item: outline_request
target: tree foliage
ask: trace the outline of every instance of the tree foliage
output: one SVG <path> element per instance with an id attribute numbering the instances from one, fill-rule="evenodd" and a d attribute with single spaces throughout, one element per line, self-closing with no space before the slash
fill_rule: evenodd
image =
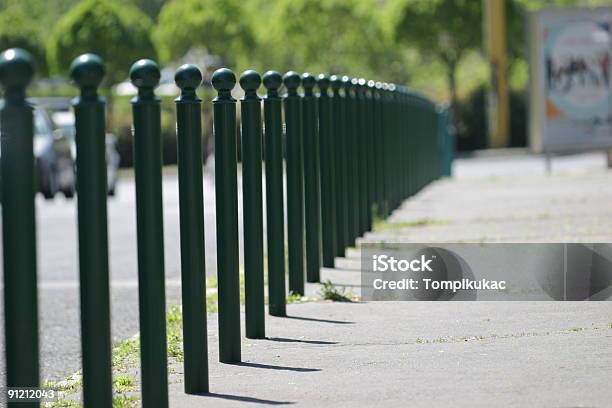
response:
<path id="1" fill-rule="evenodd" d="M 106 85 L 111 85 L 118 82 L 127 77 L 128 71 L 132 63 L 141 58 L 156 58 L 156 51 L 150 35 L 151 25 L 149 18 L 135 7 L 115 0 L 87 0 L 72 8 L 59 22 L 48 43 L 47 54 L 50 67 L 56 73 L 65 74 L 74 58 L 83 53 L 90 52 L 98 54 L 105 62 L 107 72 Z"/>
<path id="2" fill-rule="evenodd" d="M 448 78 L 451 97 L 456 103 L 456 85 L 455 77 L 457 66 L 466 51 L 481 47 L 482 41 L 482 5 L 480 1 L 470 0 L 431 0 L 427 1 L 415 0 L 397 0 L 390 10 L 395 19 L 395 28 L 396 42 L 417 48 L 422 55 L 434 58 L 444 65 Z"/>
<path id="3" fill-rule="evenodd" d="M 47 70 L 46 65 L 45 48 L 41 45 L 42 41 L 36 22 L 31 19 L 21 10 L 15 7 L 11 7 L 0 12 L 0 50 L 4 50 L 10 48 L 22 48 L 30 52 L 32 55 L 37 73 L 41 74 L 45 74 Z"/>
<path id="4" fill-rule="evenodd" d="M 252 18 L 245 13 L 244 2 L 240 0 L 173 0 L 165 4 L 159 15 L 159 20 L 154 35 L 160 51 L 162 61 L 168 61 L 181 57 L 192 47 L 204 47 L 209 53 L 220 57 L 226 65 L 233 65 L 244 56 L 248 56 L 255 44 L 251 23 Z"/>
<path id="5" fill-rule="evenodd" d="M 376 70 L 390 68 L 388 63 L 393 57 L 393 50 L 382 28 L 380 16 L 373 0 L 279 0 L 268 17 L 269 24 L 260 24 L 259 39 L 263 45 L 260 49 L 259 60 L 272 64 L 277 70 L 302 69 L 317 72 L 345 73 L 355 75 L 375 75 Z"/>

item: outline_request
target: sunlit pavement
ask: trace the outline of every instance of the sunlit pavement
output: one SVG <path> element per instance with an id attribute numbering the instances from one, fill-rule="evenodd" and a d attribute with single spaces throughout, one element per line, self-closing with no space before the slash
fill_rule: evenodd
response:
<path id="1" fill-rule="evenodd" d="M 478 382 L 497 375 L 508 379 L 499 400 L 515 406 L 604 406 L 600 402 L 612 400 L 598 381 L 611 375 L 603 370 L 611 364 L 610 330 L 563 333 L 567 328 L 609 324 L 612 308 L 609 302 L 572 304 L 509 304 L 475 303 L 462 305 L 397 303 L 345 305 L 322 303 L 289 306 L 290 313 L 309 319 L 269 319 L 269 335 L 289 339 L 272 342 L 244 342 L 245 356 L 249 361 L 275 367 L 229 367 L 217 364 L 211 366 L 211 390 L 227 396 L 218 396 L 214 404 L 270 401 L 301 403 L 306 406 L 318 403 L 358 405 L 377 395 L 387 395 L 387 402 L 403 407 L 408 400 L 437 403 L 442 407 L 461 398 L 458 394 L 437 393 L 435 383 L 465 375 L 461 383 L 483 397 L 470 406 L 489 406 L 497 394 Z M 456 160 L 454 168 L 456 178 L 438 181 L 401 206 L 389 221 L 403 224 L 422 219 L 439 221 L 416 227 L 396 228 L 366 234 L 363 242 L 385 239 L 420 241 L 573 241 L 610 242 L 612 235 L 612 173 L 606 170 L 602 153 L 553 158 L 551 175 L 546 175 L 544 158 L 535 156 L 507 155 Z M 75 371 L 81 366 L 79 352 L 78 277 L 75 202 L 60 198 L 51 202 L 37 200 L 42 377 L 58 379 Z M 136 236 L 133 180 L 129 176 L 122 178 L 117 197 L 109 200 L 109 227 L 113 336 L 114 340 L 124 339 L 138 332 Z M 168 303 L 180 303 L 178 203 L 178 181 L 171 170 L 164 177 L 165 251 Z M 215 275 L 215 230 L 213 176 L 208 165 L 204 181 L 207 275 Z M 322 277 L 359 292 L 359 252 L 349 249 L 346 259 L 337 259 L 337 269 L 322 271 Z M 483 342 L 451 342 L 446 349 L 416 342 L 416 338 L 477 336 L 491 333 L 510 334 L 532 330 L 537 333 L 560 332 L 521 339 L 488 339 Z M 533 404 L 521 398 L 520 389 L 533 381 L 519 373 L 532 369 L 535 377 L 548 379 L 538 393 L 533 383 Z M 212 360 L 216 362 L 216 316 L 209 320 Z M 333 385 L 354 391 L 355 399 L 333 393 Z M 180 399 L 180 376 L 173 376 L 173 399 Z M 536 399 L 553 394 L 550 388 L 559 386 L 568 392 L 554 392 L 556 399 Z M 403 316 L 401 322 L 378 320 L 379 316 Z M 507 316 L 515 314 L 523 317 L 506 326 Z M 465 328 L 450 330 L 459 322 L 468 322 Z M 396 385 L 385 389 L 384 377 Z M 350 380 L 361 376 L 368 385 Z M 598 350 L 592 357 L 586 357 L 586 350 Z M 525 365 L 512 358 L 522 354 Z M 319 288 L 313 285 L 307 291 L 313 295 Z M 567 399 L 572 389 L 577 399 Z M 444 359 L 450 351 L 456 352 L 452 358 Z M 334 322 L 352 320 L 351 325 Z M 567 347 L 577 346 L 574 355 Z M 291 370 L 300 367 L 320 370 Z M 254 388 L 260 382 L 268 387 Z M 566 386 L 574 381 L 577 388 Z"/>

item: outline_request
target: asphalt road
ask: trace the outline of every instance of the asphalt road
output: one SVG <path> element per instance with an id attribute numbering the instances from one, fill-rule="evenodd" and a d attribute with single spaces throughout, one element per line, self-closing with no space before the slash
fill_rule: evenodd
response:
<path id="1" fill-rule="evenodd" d="M 80 368 L 80 338 L 77 227 L 76 200 L 66 200 L 61 194 L 52 201 L 46 201 L 39 195 L 36 202 L 38 259 L 41 368 L 41 379 L 60 380 Z M 129 172 L 120 179 L 116 196 L 108 200 L 109 255 L 111 284 L 111 303 L 112 337 L 114 342 L 128 338 L 138 332 L 137 254 L 135 198 L 135 183 Z M 178 198 L 178 179 L 174 168 L 165 169 L 163 181 L 165 263 L 167 303 L 180 303 L 180 240 Z M 214 175 L 211 165 L 206 165 L 204 181 L 206 266 L 208 276 L 216 276 L 216 245 Z M 5 384 L 4 352 L 2 349 L 0 369 L 0 383 Z M 2 334 L 0 345 L 4 347 L 3 310 L 0 319 L 0 330 Z M 0 300 L 4 291 L 0 291 Z M 3 299 L 0 308 L 3 309 Z"/>

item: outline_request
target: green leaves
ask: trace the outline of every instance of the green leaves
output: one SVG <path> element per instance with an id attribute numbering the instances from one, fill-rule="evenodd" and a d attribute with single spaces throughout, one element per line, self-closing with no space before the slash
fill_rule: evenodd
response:
<path id="1" fill-rule="evenodd" d="M 242 56 L 248 56 L 255 45 L 255 41 L 251 23 L 253 16 L 248 16 L 241 0 L 175 0 L 168 3 L 162 8 L 154 35 L 155 40 L 159 47 L 162 61 L 170 61 L 182 56 L 193 47 L 202 47 L 210 54 L 220 56 L 224 65 L 234 65 Z"/>
<path id="2" fill-rule="evenodd" d="M 32 55 L 37 73 L 46 73 L 46 62 L 44 48 L 41 44 L 42 40 L 36 22 L 30 18 L 20 9 L 16 7 L 9 7 L 0 13 L 0 50 L 17 47 L 28 50 Z"/>
<path id="3" fill-rule="evenodd" d="M 111 85 L 120 81 L 127 76 L 130 65 L 135 61 L 141 58 L 156 58 L 156 51 L 150 36 L 151 22 L 148 17 L 134 6 L 123 4 L 116 0 L 86 0 L 73 8 L 60 20 L 49 41 L 47 50 L 49 63 L 52 71 L 59 74 L 64 74 L 73 59 L 80 54 L 87 52 L 92 52 L 100 56 L 104 60 L 107 70 L 107 77 L 106 84 Z"/>

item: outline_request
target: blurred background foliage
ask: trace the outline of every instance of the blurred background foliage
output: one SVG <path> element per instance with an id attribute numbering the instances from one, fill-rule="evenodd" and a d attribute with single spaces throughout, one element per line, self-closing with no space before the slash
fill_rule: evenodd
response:
<path id="1" fill-rule="evenodd" d="M 129 68 L 135 60 L 145 57 L 159 60 L 162 66 L 172 70 L 185 62 L 198 63 L 208 79 L 212 71 L 221 66 L 228 66 L 238 73 L 251 67 L 263 73 L 267 69 L 339 73 L 405 84 L 424 93 L 439 102 L 452 101 L 462 115 L 458 147 L 466 150 L 487 147 L 484 135 L 485 93 L 490 71 L 482 51 L 482 4 L 480 0 L 109 0 L 0 0 L 0 49 L 17 46 L 28 49 L 34 55 L 39 79 L 30 92 L 39 96 L 75 95 L 75 90 L 66 79 L 69 63 L 75 56 L 87 51 L 98 53 L 106 61 L 108 73 L 103 91 L 111 103 L 109 129 L 120 137 L 123 164 L 131 164 L 130 109 L 129 96 L 116 96 L 113 86 L 126 81 Z M 585 7 L 607 5 L 610 0 L 507 0 L 507 15 L 509 62 L 508 72 L 511 91 L 512 145 L 523 146 L 525 138 L 525 89 L 528 81 L 525 36 L 526 13 L 530 10 L 546 7 L 580 6 Z M 166 163 L 176 160 L 171 95 L 162 98 Z M 210 89 L 203 88 L 201 97 L 207 101 L 213 96 Z M 204 117 L 209 125 L 209 104 L 205 104 Z"/>

